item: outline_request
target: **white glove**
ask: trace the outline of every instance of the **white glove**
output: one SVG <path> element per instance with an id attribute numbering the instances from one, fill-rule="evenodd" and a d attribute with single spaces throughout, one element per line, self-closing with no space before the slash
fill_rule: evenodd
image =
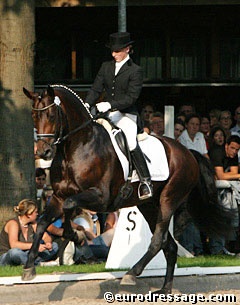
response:
<path id="1" fill-rule="evenodd" d="M 99 112 L 104 112 L 102 113 L 106 112 L 111 109 L 111 104 L 108 102 L 103 102 L 96 104 L 96 106 Z"/>
<path id="2" fill-rule="evenodd" d="M 85 103 L 85 105 L 89 110 L 90 106 L 88 103 Z"/>

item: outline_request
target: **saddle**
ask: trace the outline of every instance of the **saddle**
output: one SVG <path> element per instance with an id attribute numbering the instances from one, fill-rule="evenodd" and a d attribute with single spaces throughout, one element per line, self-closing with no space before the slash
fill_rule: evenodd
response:
<path id="1" fill-rule="evenodd" d="M 129 177 L 132 176 L 133 167 L 132 160 L 126 137 L 123 131 L 113 123 L 110 119 L 106 118 L 98 118 L 96 121 L 97 123 L 101 125 L 110 133 L 111 133 L 116 141 L 117 144 L 122 153 L 124 154 L 127 159 L 129 163 Z"/>
<path id="2" fill-rule="evenodd" d="M 141 177 L 146 177 L 145 173 L 139 173 L 139 169 L 135 168 L 135 163 L 141 163 L 133 161 L 133 152 L 130 153 L 125 135 L 124 133 L 107 118 L 99 117 L 95 119 L 95 122 L 103 126 L 108 132 L 115 150 L 123 169 L 125 183 L 120 190 L 120 194 L 118 199 L 119 203 L 124 199 L 128 199 L 132 193 L 133 189 L 131 184 L 134 182 L 140 181 L 139 187 L 142 185 Z M 169 169 L 168 162 L 165 149 L 161 141 L 158 139 L 145 133 L 137 134 L 138 144 L 139 145 L 138 152 L 141 147 L 141 152 L 146 161 L 149 171 L 150 176 L 152 181 L 166 181 L 169 176 Z"/>
<path id="3" fill-rule="evenodd" d="M 123 131 L 113 123 L 110 119 L 106 118 L 100 118 L 96 120 L 97 123 L 102 125 L 108 132 L 112 134 L 119 148 L 123 154 L 124 154 L 128 161 L 129 166 L 128 177 L 126 181 L 122 187 L 120 188 L 119 193 L 117 197 L 114 202 L 114 206 L 120 207 L 122 200 L 126 200 L 132 195 L 133 191 L 132 181 L 133 171 L 133 163 L 130 151 L 128 145 L 126 137 Z"/>

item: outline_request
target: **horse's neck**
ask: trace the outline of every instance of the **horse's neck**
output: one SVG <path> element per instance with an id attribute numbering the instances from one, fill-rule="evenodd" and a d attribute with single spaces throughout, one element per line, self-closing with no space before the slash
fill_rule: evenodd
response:
<path id="1" fill-rule="evenodd" d="M 66 106 L 65 104 L 65 113 L 68 130 L 70 131 L 74 130 L 79 127 L 90 122 L 91 119 L 87 112 L 79 106 L 80 107 L 73 107 L 75 106 L 70 107 L 68 103 Z"/>

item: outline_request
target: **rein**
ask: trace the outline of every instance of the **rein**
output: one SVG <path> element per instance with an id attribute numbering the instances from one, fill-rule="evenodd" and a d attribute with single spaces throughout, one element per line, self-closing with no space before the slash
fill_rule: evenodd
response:
<path id="1" fill-rule="evenodd" d="M 64 141 L 70 136 L 82 129 L 92 122 L 92 119 L 89 120 L 85 122 L 81 125 L 75 129 L 69 132 L 68 134 L 61 138 L 59 138 L 53 143 L 54 145 L 59 144 Z"/>

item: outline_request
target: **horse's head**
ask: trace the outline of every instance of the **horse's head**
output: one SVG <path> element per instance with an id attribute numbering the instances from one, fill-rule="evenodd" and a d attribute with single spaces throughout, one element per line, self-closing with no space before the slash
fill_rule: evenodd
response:
<path id="1" fill-rule="evenodd" d="M 43 159 L 48 160 L 52 159 L 55 153 L 55 147 L 54 143 L 59 135 L 56 132 L 57 128 L 56 128 L 58 112 L 61 112 L 60 99 L 55 95 L 54 90 L 51 86 L 48 86 L 46 90 L 44 90 L 41 96 L 37 93 L 31 92 L 24 88 L 23 87 L 23 91 L 26 96 L 33 101 L 32 108 L 32 115 L 34 122 L 34 126 L 37 132 L 37 150 L 36 152 L 39 157 Z"/>

